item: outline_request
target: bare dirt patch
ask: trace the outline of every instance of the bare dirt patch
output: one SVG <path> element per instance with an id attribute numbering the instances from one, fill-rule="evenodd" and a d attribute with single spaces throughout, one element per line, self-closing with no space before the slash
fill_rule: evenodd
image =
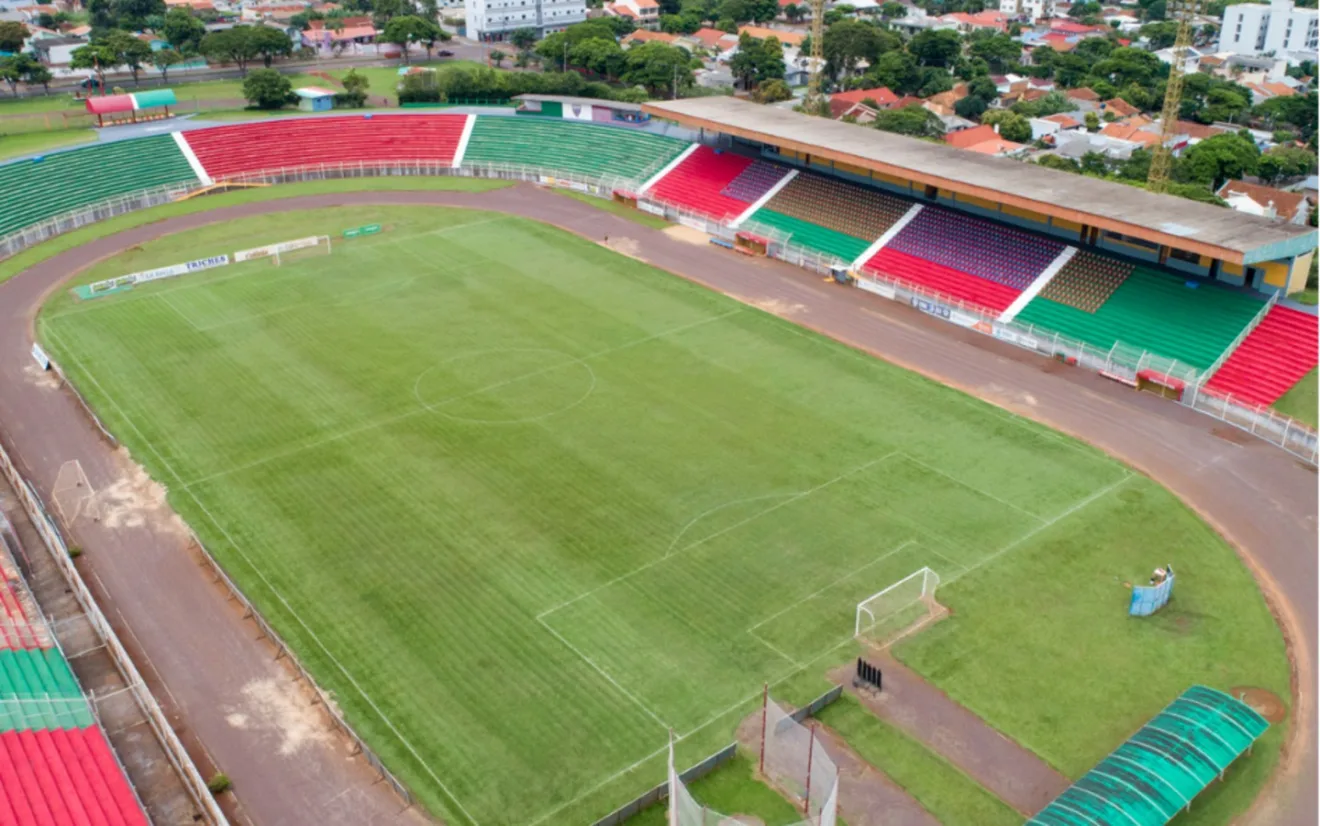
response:
<path id="1" fill-rule="evenodd" d="M 645 260 L 640 254 L 640 244 L 636 239 L 628 237 L 619 237 L 611 238 L 606 235 L 603 245 L 612 250 L 621 254 L 640 260 Z"/>
<path id="2" fill-rule="evenodd" d="M 681 225 L 675 225 L 662 230 L 664 234 L 673 240 L 704 246 L 709 244 L 710 236 L 703 232 Z"/>
<path id="3" fill-rule="evenodd" d="M 295 685 L 277 679 L 267 678 L 250 681 L 241 690 L 241 704 L 226 709 L 226 721 L 234 728 L 259 731 L 273 737 L 281 755 L 295 755 L 309 745 L 326 743 L 332 739 L 319 709 L 306 702 Z"/>
<path id="4" fill-rule="evenodd" d="M 126 449 L 122 446 L 115 449 L 113 455 L 117 472 L 116 480 L 93 494 L 90 509 L 98 515 L 99 521 L 111 528 L 137 528 L 151 524 L 154 528 L 185 537 L 189 536 L 189 530 L 183 521 L 169 506 L 165 487 L 151 479 L 143 467 L 134 462 Z"/>
<path id="5" fill-rule="evenodd" d="M 1287 716 L 1287 710 L 1282 700 L 1276 694 L 1263 688 L 1243 686 L 1230 688 L 1229 693 L 1252 708 L 1272 724 L 1281 723 Z"/>
<path id="6" fill-rule="evenodd" d="M 765 300 L 753 300 L 748 303 L 759 309 L 781 317 L 790 317 L 807 313 L 809 309 L 804 304 L 778 299 L 769 299 Z"/>
<path id="7" fill-rule="evenodd" d="M 51 390 L 59 389 L 61 383 L 57 375 L 52 371 L 41 369 L 36 363 L 24 366 L 23 371 L 25 379 L 34 385 L 42 389 Z"/>

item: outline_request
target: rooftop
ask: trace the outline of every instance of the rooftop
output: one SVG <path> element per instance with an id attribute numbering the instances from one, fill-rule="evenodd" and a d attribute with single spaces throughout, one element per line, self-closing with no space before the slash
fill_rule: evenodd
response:
<path id="1" fill-rule="evenodd" d="M 740 35 L 745 33 L 757 40 L 775 37 L 783 44 L 800 47 L 805 39 L 805 35 L 798 32 L 768 28 L 759 26 L 743 26 L 738 29 Z"/>
<path id="2" fill-rule="evenodd" d="M 642 108 L 639 104 L 593 98 L 554 95 L 534 94 L 522 94 L 514 97 L 514 100 L 530 102 L 557 102 L 568 105 L 587 105 L 621 111 L 641 112 Z"/>
<path id="3" fill-rule="evenodd" d="M 1139 237 L 1235 263 L 1253 263 L 1299 254 L 1315 247 L 1315 231 L 1305 227 L 1283 224 L 1210 205 L 1010 160 L 960 151 L 952 147 L 725 97 L 648 102 L 642 108 L 656 116 L 805 153 L 817 158 L 840 162 L 1028 210 Z"/>
<path id="4" fill-rule="evenodd" d="M 1305 195 L 1299 192 L 1291 192 L 1238 180 L 1230 180 L 1224 184 L 1216 194 L 1225 199 L 1232 193 L 1245 196 L 1264 208 L 1272 204 L 1278 216 L 1285 220 L 1293 220 L 1299 209 L 1308 204 Z"/>

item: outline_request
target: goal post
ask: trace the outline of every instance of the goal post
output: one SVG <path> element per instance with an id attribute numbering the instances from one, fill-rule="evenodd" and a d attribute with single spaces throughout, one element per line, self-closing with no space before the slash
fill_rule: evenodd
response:
<path id="1" fill-rule="evenodd" d="M 935 596 L 940 580 L 938 574 L 927 566 L 918 570 L 858 603 L 856 607 L 854 638 L 884 647 L 911 633 L 944 613 L 945 609 L 936 602 Z"/>
<path id="2" fill-rule="evenodd" d="M 273 257 L 275 266 L 279 267 L 284 263 L 290 263 L 305 258 L 331 254 L 332 250 L 330 236 L 324 235 L 287 243 L 275 246 Z"/>

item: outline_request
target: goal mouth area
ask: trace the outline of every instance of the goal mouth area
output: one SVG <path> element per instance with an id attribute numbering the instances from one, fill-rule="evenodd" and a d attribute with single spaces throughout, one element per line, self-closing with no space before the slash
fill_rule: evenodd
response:
<path id="1" fill-rule="evenodd" d="M 928 567 L 924 567 L 856 604 L 854 639 L 875 649 L 883 650 L 948 615 L 948 609 L 937 601 L 936 594 L 940 579 L 937 573 Z"/>

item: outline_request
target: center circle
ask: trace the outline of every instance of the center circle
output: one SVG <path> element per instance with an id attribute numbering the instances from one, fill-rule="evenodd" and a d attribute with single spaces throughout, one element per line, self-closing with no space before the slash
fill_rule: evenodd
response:
<path id="1" fill-rule="evenodd" d="M 427 409 L 452 420 L 477 424 L 513 424 L 539 421 L 577 406 L 595 391 L 596 377 L 590 366 L 571 354 L 549 348 L 499 348 L 457 354 L 423 371 L 415 381 L 414 394 L 418 403 Z"/>

